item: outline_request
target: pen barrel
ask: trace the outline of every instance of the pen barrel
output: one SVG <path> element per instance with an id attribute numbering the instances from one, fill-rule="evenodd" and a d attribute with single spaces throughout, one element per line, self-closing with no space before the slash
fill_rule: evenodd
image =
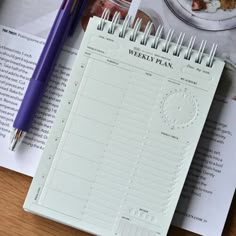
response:
<path id="1" fill-rule="evenodd" d="M 64 21 L 61 21 L 60 17 L 58 17 L 59 19 L 57 24 L 53 26 L 53 28 L 50 33 L 48 38 L 42 51 L 34 71 L 32 77 L 35 80 L 48 81 L 58 58 L 63 46 L 67 33 L 66 25 Z M 59 24 L 62 27 L 58 27 Z"/>
<path id="2" fill-rule="evenodd" d="M 37 80 L 30 80 L 29 84 L 22 102 L 19 110 L 15 119 L 13 126 L 15 128 L 28 132 L 31 126 L 34 117 L 44 92 L 45 87 L 45 83 L 41 81 Z"/>
<path id="3" fill-rule="evenodd" d="M 54 22 L 51 30 L 44 46 L 33 74 L 32 77 L 35 80 L 48 81 L 55 65 L 60 53 L 71 26 L 72 18 L 70 13 L 71 5 L 72 7 L 74 1 L 69 1 L 67 6 L 65 10 L 61 11 L 60 9 L 59 11 Z"/>

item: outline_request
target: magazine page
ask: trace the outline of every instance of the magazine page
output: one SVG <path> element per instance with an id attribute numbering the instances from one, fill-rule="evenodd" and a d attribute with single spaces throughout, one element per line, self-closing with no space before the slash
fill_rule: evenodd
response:
<path id="1" fill-rule="evenodd" d="M 221 235 L 235 189 L 236 171 L 231 167 L 236 165 L 236 157 L 234 153 L 234 143 L 236 135 L 236 127 L 233 117 L 235 117 L 236 99 L 236 48 L 234 45 L 236 38 L 236 6 L 234 1 L 222 1 L 216 0 L 212 1 L 170 0 L 142 0 L 140 6 L 139 11 L 146 15 L 153 23 L 153 33 L 156 31 L 159 25 L 164 25 L 164 30 L 162 36 L 165 38 L 170 28 L 175 30 L 172 41 L 177 42 L 180 32 L 185 33 L 183 45 L 187 46 L 192 36 L 196 37 L 194 49 L 199 49 L 203 39 L 207 41 L 205 52 L 209 54 L 213 43 L 217 43 L 218 45 L 216 56 L 224 60 L 226 64 L 217 92 L 196 152 L 178 204 L 172 224 L 186 229 L 202 235 L 214 236 Z"/>

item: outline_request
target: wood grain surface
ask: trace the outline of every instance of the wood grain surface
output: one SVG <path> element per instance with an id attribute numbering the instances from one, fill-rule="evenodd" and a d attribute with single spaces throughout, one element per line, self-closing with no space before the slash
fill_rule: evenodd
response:
<path id="1" fill-rule="evenodd" d="M 92 236 L 86 233 L 61 224 L 43 218 L 24 211 L 22 208 L 24 200 L 31 182 L 32 178 L 0 167 L 0 236 L 52 236 L 50 235 L 59 236 Z M 236 198 L 234 198 L 224 230 L 223 236 L 236 236 Z M 196 234 L 191 233 L 181 229 L 171 226 L 169 231 L 168 236 L 196 236 Z"/>

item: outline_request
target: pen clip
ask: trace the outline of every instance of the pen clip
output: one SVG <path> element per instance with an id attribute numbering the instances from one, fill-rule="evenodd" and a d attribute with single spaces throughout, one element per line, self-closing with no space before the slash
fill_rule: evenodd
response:
<path id="1" fill-rule="evenodd" d="M 77 5 L 75 9 L 74 10 L 74 16 L 73 20 L 71 24 L 71 27 L 69 31 L 69 36 L 72 36 L 80 20 L 85 9 L 87 5 L 88 0 L 79 0 Z"/>

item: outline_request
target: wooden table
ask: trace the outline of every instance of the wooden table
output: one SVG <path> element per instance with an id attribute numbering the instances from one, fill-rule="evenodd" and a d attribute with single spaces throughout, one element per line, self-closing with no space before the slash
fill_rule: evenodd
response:
<path id="1" fill-rule="evenodd" d="M 72 228 L 40 217 L 24 211 L 22 208 L 24 200 L 31 182 L 32 178 L 0 167 L 0 232 L 0 236 L 47 236 L 51 235 L 58 236 L 91 236 L 91 235 Z M 228 217 L 224 231 L 223 236 L 236 236 L 236 197 L 235 197 Z M 169 231 L 168 236 L 195 236 L 197 235 L 171 226 Z"/>

